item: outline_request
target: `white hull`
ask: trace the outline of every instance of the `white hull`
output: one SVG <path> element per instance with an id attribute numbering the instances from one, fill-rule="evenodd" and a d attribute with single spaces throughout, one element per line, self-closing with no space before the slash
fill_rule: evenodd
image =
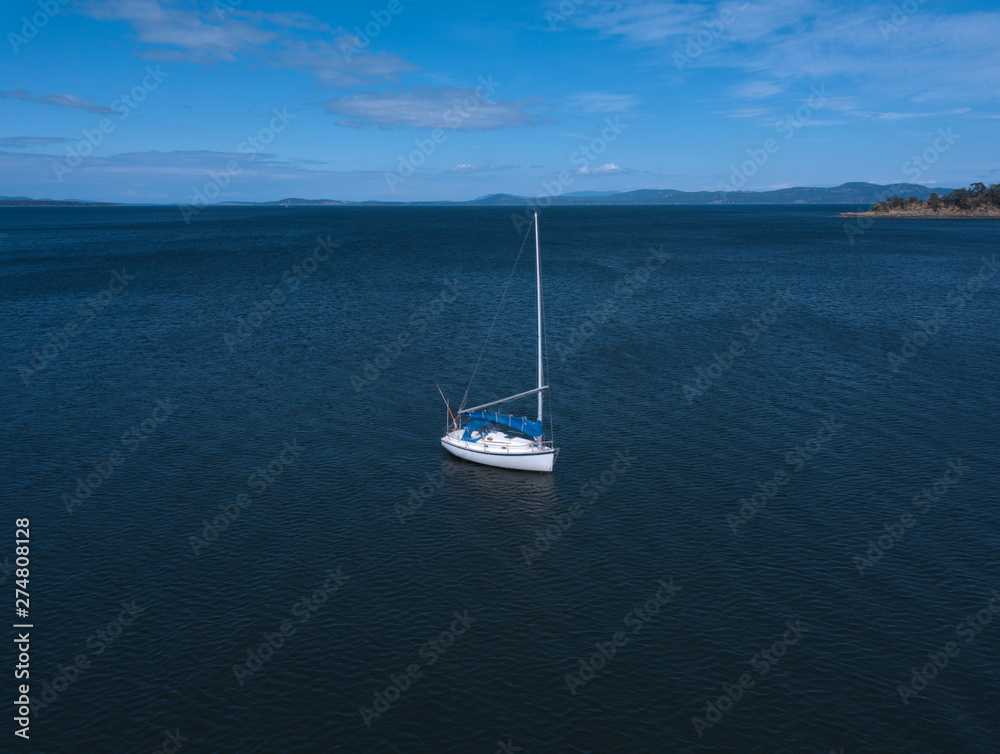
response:
<path id="1" fill-rule="evenodd" d="M 558 449 L 524 441 L 516 442 L 522 438 L 511 438 L 506 442 L 500 441 L 491 443 L 481 440 L 475 443 L 461 440 L 462 431 L 457 431 L 444 436 L 441 441 L 443 447 L 457 457 L 477 463 L 506 469 L 543 472 L 551 472 Z"/>

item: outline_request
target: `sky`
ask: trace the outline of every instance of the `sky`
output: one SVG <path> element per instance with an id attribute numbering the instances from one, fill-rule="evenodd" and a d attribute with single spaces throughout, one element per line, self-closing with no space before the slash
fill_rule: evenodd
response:
<path id="1" fill-rule="evenodd" d="M 436 2 L 432 0 L 371 0 L 279 3 L 257 0 L 5 0 L 0 9 L 0 196 L 148 203 L 264 201 L 290 197 L 385 201 L 466 200 L 494 193 L 540 196 L 584 191 L 769 189 L 860 181 L 951 187 L 1000 182 L 1000 10 L 995 2 L 820 2 L 813 0 L 686 2 L 559 0 L 532 2 Z"/>

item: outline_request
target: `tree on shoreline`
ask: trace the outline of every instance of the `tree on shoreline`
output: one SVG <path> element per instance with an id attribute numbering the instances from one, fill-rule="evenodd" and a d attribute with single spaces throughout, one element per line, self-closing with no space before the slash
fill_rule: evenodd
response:
<path id="1" fill-rule="evenodd" d="M 1000 184 L 986 185 L 980 182 L 975 182 L 967 189 L 957 189 L 944 196 L 932 192 L 927 201 L 922 201 L 913 196 L 905 199 L 898 196 L 891 196 L 873 206 L 869 211 L 875 213 L 883 213 L 893 211 L 926 211 L 937 212 L 951 209 L 964 211 L 983 210 L 1000 210 Z"/>

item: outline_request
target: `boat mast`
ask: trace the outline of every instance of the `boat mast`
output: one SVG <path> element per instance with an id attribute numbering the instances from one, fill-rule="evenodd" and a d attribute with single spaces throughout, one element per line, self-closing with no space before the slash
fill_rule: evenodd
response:
<path id="1" fill-rule="evenodd" d="M 536 250 L 536 277 L 537 299 L 537 329 L 538 351 L 538 413 L 537 420 L 541 423 L 543 416 L 543 395 L 542 391 L 543 381 L 542 308 L 542 294 L 538 216 L 536 209 L 534 215 Z"/>

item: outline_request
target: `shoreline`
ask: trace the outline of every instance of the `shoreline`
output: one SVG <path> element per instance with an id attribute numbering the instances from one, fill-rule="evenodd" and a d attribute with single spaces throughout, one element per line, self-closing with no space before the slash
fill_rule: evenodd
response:
<path id="1" fill-rule="evenodd" d="M 848 212 L 840 213 L 835 217 L 842 218 L 863 218 L 912 219 L 969 219 L 1000 220 L 1000 212 L 994 213 L 967 213 L 913 212 L 867 212 Z"/>

